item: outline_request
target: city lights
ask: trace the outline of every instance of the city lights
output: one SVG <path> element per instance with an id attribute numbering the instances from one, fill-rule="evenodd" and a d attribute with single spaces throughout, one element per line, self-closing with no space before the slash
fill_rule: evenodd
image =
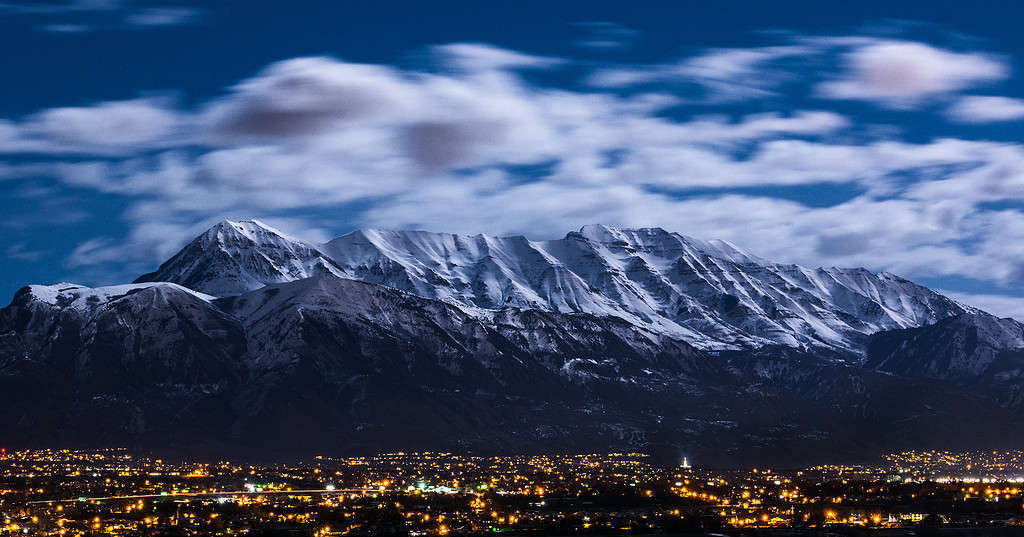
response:
<path id="1" fill-rule="evenodd" d="M 235 462 L 174 462 L 132 455 L 123 449 L 90 451 L 46 450 L 12 452 L 0 460 L 0 535 L 138 535 L 142 534 L 233 535 L 268 530 L 320 537 L 400 531 L 413 535 L 468 535 L 512 532 L 582 534 L 637 532 L 643 533 L 759 531 L 782 527 L 892 529 L 934 525 L 961 527 L 1024 525 L 1024 452 L 909 452 L 890 454 L 874 465 L 827 464 L 801 469 L 706 469 L 687 464 L 659 466 L 643 453 L 483 457 L 443 453 L 390 453 L 367 457 L 317 457 L 309 462 L 263 465 Z M 935 505 L 948 506 L 936 513 Z"/>

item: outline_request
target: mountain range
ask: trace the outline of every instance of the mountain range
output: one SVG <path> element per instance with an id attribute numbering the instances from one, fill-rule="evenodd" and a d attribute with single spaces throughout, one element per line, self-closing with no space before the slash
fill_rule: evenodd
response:
<path id="1" fill-rule="evenodd" d="M 256 220 L 218 223 L 133 284 L 93 288 L 70 284 L 24 287 L 0 313 L 0 392 L 10 394 L 0 413 L 12 443 L 28 445 L 127 445 L 178 452 L 267 456 L 370 452 L 392 449 L 448 449 L 487 452 L 642 450 L 722 464 L 749 462 L 802 463 L 828 453 L 852 459 L 899 448 L 1011 447 L 1024 438 L 1024 327 L 1015 320 L 998 318 L 892 274 L 840 268 L 809 268 L 763 260 L 726 241 L 704 241 L 655 228 L 621 229 L 593 224 L 554 240 L 400 231 L 360 230 L 322 244 L 298 240 Z"/>

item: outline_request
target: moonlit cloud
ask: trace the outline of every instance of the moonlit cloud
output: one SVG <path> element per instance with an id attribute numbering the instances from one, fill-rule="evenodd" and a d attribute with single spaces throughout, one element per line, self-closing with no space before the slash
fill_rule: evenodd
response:
<path id="1" fill-rule="evenodd" d="M 1009 70 L 1004 63 L 985 54 L 952 52 L 916 42 L 894 41 L 877 41 L 858 46 L 843 56 L 845 71 L 837 79 L 821 83 L 817 91 L 826 98 L 873 101 L 893 108 L 908 108 L 918 106 L 923 99 L 946 94 L 1000 80 L 1009 76 Z"/>
<path id="2" fill-rule="evenodd" d="M 60 14 L 86 12 L 96 12 L 109 11 L 118 9 L 124 4 L 124 0 L 73 0 L 64 2 L 52 1 L 16 1 L 0 3 L 0 14 Z"/>
<path id="3" fill-rule="evenodd" d="M 837 72 L 821 69 L 812 74 L 825 78 L 816 83 L 816 94 L 822 98 L 870 101 L 888 108 L 914 108 L 931 98 L 949 96 L 961 90 L 993 83 L 1007 78 L 1010 74 L 1007 63 L 989 54 L 953 52 L 918 42 L 858 36 L 840 37 L 801 37 L 793 38 L 791 44 L 762 47 L 713 49 L 679 62 L 649 66 L 632 66 L 598 69 L 588 77 L 588 84 L 603 88 L 619 88 L 656 83 L 692 84 L 703 89 L 702 101 L 706 103 L 759 99 L 777 95 L 779 86 L 793 81 L 794 60 L 810 65 L 841 65 Z"/>
<path id="4" fill-rule="evenodd" d="M 123 21 L 131 26 L 144 27 L 175 26 L 192 22 L 200 17 L 200 12 L 198 9 L 183 7 L 151 7 L 132 11 L 126 14 Z"/>
<path id="5" fill-rule="evenodd" d="M 229 96 L 213 103 L 205 113 L 205 120 L 213 136 L 224 137 L 226 142 L 249 138 L 277 138 L 315 134 L 333 126 L 360 121 L 392 121 L 412 112 L 416 104 L 398 73 L 385 66 L 347 63 L 321 57 L 310 57 L 284 61 L 273 64 L 254 77 L 235 86 Z"/>
<path id="6" fill-rule="evenodd" d="M 703 89 L 703 100 L 709 102 L 726 102 L 772 95 L 776 86 L 786 79 L 785 72 L 772 67 L 773 62 L 796 56 L 812 54 L 817 51 L 801 45 L 790 45 L 741 49 L 715 49 L 676 63 L 650 66 L 609 68 L 597 70 L 588 77 L 587 82 L 591 85 L 603 88 L 619 88 L 660 82 L 693 84 Z"/>
<path id="7" fill-rule="evenodd" d="M 151 28 L 175 26 L 192 23 L 200 19 L 203 12 L 198 8 L 178 5 L 152 5 L 144 7 L 131 7 L 129 0 L 74 0 L 65 2 L 45 1 L 16 1 L 0 3 L 0 16 L 27 16 L 42 17 L 56 21 L 37 25 L 36 29 L 46 32 L 70 34 L 78 34 L 113 28 Z M 81 16 L 90 17 L 91 23 L 82 22 Z"/>
<path id="8" fill-rule="evenodd" d="M 997 96 L 972 96 L 962 97 L 947 110 L 947 114 L 952 120 L 962 123 L 982 123 L 1008 121 L 1024 119 L 1024 99 L 1020 99 Z"/>
<path id="9" fill-rule="evenodd" d="M 0 121 L 0 153 L 50 153 L 123 154 L 138 150 L 171 143 L 170 139 L 183 120 L 178 114 L 166 106 L 162 101 L 149 99 L 103 102 L 91 106 L 51 108 L 32 115 L 19 123 Z"/>
<path id="10" fill-rule="evenodd" d="M 55 33 L 72 34 L 83 33 L 93 31 L 94 27 L 85 24 L 63 23 L 56 23 L 54 24 L 45 24 L 38 27 L 39 30 Z"/>
<path id="11" fill-rule="evenodd" d="M 23 262 L 30 263 L 37 262 L 46 253 L 42 250 L 33 248 L 25 242 L 18 242 L 6 247 L 5 254 L 7 258 Z"/>
<path id="12" fill-rule="evenodd" d="M 481 43 L 457 43 L 432 47 L 433 51 L 440 57 L 442 62 L 451 67 L 472 71 L 477 71 L 511 69 L 529 69 L 546 68 L 562 64 L 563 60 L 557 58 L 545 57 L 521 53 Z"/>
<path id="13" fill-rule="evenodd" d="M 918 106 L 930 99 L 953 100 L 950 117 L 996 120 L 1017 102 L 1010 98 L 956 96 L 959 91 L 1009 76 L 1005 64 L 984 53 L 946 51 L 922 43 L 862 38 L 793 40 L 780 46 L 705 50 L 674 62 L 627 66 L 593 66 L 475 43 L 431 47 L 432 68 L 420 70 L 322 57 L 294 58 L 272 63 L 202 102 L 185 108 L 165 99 L 141 98 L 53 108 L 0 121 L 0 152 L 40 160 L 0 165 L 0 179 L 47 175 L 67 188 L 91 190 L 125 201 L 120 217 L 130 228 L 126 236 L 102 235 L 82 242 L 65 260 L 69 270 L 156 264 L 219 218 L 261 217 L 314 241 L 354 227 L 421 228 L 443 231 L 556 237 L 585 223 L 661 227 L 702 238 L 727 239 L 769 259 L 813 265 L 868 266 L 915 278 L 966 276 L 1002 287 L 1024 283 L 1024 241 L 1024 212 L 991 204 L 1024 199 L 1024 144 L 948 136 L 905 140 L 896 124 L 864 125 L 857 117 L 826 109 L 837 99 L 867 100 L 885 108 Z M 806 107 L 775 105 L 767 96 L 784 91 L 801 75 Z M 579 70 L 582 85 L 549 85 L 533 81 L 536 73 L 563 75 Z M 746 113 L 713 106 L 753 98 L 759 105 Z M 831 71 L 793 72 L 792 62 L 831 66 Z M 813 199 L 814 194 L 830 187 L 845 193 L 828 203 Z M 681 83 L 700 87 L 700 98 L 680 89 Z M 31 255 L 15 249 L 7 257 Z"/>
<path id="14" fill-rule="evenodd" d="M 65 263 L 67 267 L 72 269 L 87 265 L 101 264 L 114 262 L 123 255 L 126 248 L 117 246 L 117 242 L 111 238 L 102 237 L 90 239 L 78 245 L 69 255 Z"/>

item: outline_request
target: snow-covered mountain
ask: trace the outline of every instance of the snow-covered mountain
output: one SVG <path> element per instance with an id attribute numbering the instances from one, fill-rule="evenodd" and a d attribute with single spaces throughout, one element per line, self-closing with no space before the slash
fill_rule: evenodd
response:
<path id="1" fill-rule="evenodd" d="M 240 360 L 246 348 L 244 333 L 231 316 L 212 306 L 209 297 L 171 283 L 153 283 L 94 288 L 68 284 L 22 287 L 9 306 L 0 311 L 0 391 L 6 395 L 0 410 L 4 423 L 17 424 L 18 432 L 9 431 L 10 438 L 45 438 L 48 442 L 83 441 L 96 435 L 115 435 L 98 441 L 120 444 L 127 438 L 146 429 L 184 427 L 197 423 L 224 428 L 227 418 L 213 410 L 227 404 L 248 373 Z"/>
<path id="2" fill-rule="evenodd" d="M 256 220 L 235 222 L 224 220 L 196 238 L 152 273 L 146 274 L 137 279 L 135 283 L 152 282 L 172 282 L 216 296 L 232 295 L 259 288 L 267 284 L 288 282 L 326 273 L 339 275 L 341 271 L 314 245 L 289 236 Z"/>
<path id="3" fill-rule="evenodd" d="M 723 241 L 703 241 L 658 229 L 625 230 L 593 225 L 552 240 L 364 229 L 319 245 L 297 240 L 257 221 L 224 222 L 197 237 L 156 271 L 131 284 L 92 288 L 67 283 L 24 286 L 0 315 L 0 415 L 5 441 L 21 445 L 144 446 L 179 453 L 195 448 L 205 455 L 348 453 L 406 449 L 512 452 L 663 449 L 726 465 L 741 462 L 803 464 L 825 452 L 857 458 L 903 448 L 1017 446 L 1024 440 L 1024 326 L 996 319 L 901 278 L 860 269 L 812 269 L 766 261 Z"/>
<path id="4" fill-rule="evenodd" d="M 91 289 L 71 284 L 24 287 L 0 314 L 0 417 L 7 445 L 138 446 L 177 454 L 285 456 L 412 449 L 477 451 L 495 453 L 638 449 L 688 453 L 710 464 L 765 463 L 805 464 L 823 452 L 857 458 L 904 446 L 908 437 L 920 448 L 948 445 L 951 440 L 968 439 L 973 448 L 1020 444 L 1023 419 L 1018 410 L 942 380 L 886 373 L 782 346 L 707 354 L 681 341 L 610 315 L 511 308 L 473 309 L 327 273 L 218 298 L 163 281 Z"/>
<path id="5" fill-rule="evenodd" d="M 196 239 L 154 272 L 137 281 L 169 281 L 212 295 L 229 296 L 318 274 L 332 274 L 386 286 L 456 305 L 475 317 L 487 318 L 506 308 L 617 317 L 646 330 L 687 341 L 700 349 L 726 350 L 781 345 L 797 348 L 860 353 L 868 335 L 881 331 L 922 326 L 972 310 L 936 292 L 888 273 L 872 273 L 866 269 L 812 268 L 770 262 L 750 254 L 726 241 L 704 241 L 657 228 L 617 229 L 600 225 L 586 226 L 557 240 L 535 241 L 522 237 L 469 236 L 419 231 L 359 230 L 318 246 L 298 240 L 254 220 L 242 222 L 223 221 Z"/>

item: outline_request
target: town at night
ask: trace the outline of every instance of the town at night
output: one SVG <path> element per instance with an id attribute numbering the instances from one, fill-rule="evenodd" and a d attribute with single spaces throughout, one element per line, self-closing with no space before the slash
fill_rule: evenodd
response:
<path id="1" fill-rule="evenodd" d="M 479 535 L 499 533 L 515 535 L 688 534 L 763 535 L 1020 535 L 1024 530 L 1024 452 L 907 452 L 888 455 L 874 465 L 819 465 L 796 470 L 764 468 L 711 469 L 681 461 L 675 466 L 654 464 L 647 455 L 630 453 L 485 457 L 440 453 L 391 453 L 368 457 L 340 458 L 325 456 L 291 464 L 245 464 L 227 461 L 207 462 L 171 461 L 138 456 L 120 448 L 100 451 L 36 450 L 5 452 L 0 461 L 0 511 L 3 535 L 113 535 L 126 536 L 189 535 Z"/>

